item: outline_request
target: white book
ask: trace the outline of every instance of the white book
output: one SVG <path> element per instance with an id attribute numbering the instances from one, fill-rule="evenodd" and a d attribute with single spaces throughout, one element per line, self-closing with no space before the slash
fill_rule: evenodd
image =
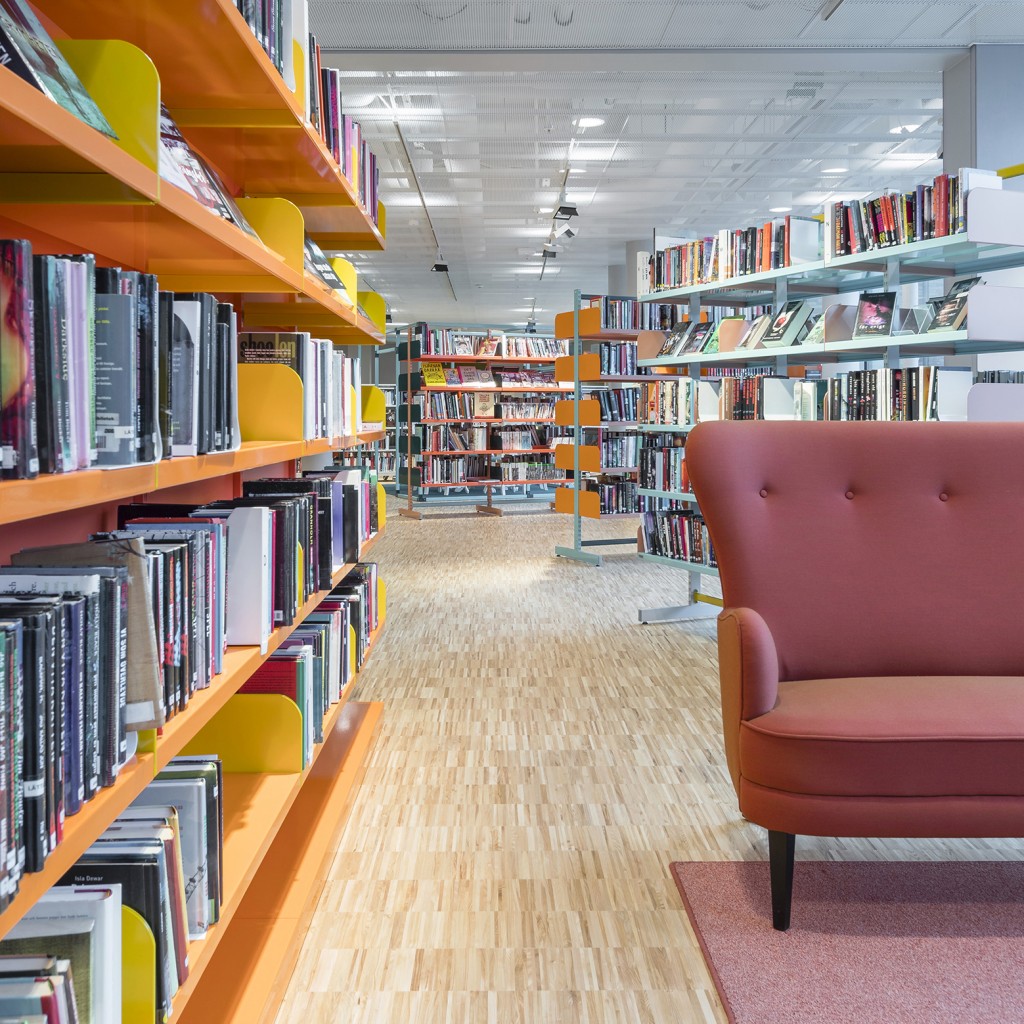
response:
<path id="1" fill-rule="evenodd" d="M 822 223 L 814 218 L 795 216 L 789 216 L 789 243 L 790 265 L 795 266 L 822 260 Z M 830 209 L 830 204 L 826 204 L 826 210 Z"/>
<path id="2" fill-rule="evenodd" d="M 227 641 L 229 645 L 258 646 L 265 655 L 270 634 L 273 630 L 273 603 L 271 566 L 272 550 L 272 511 L 266 507 L 242 507 L 231 510 L 227 518 L 228 533 L 227 556 L 227 591 L 228 595 L 226 619 Z"/>
<path id="3" fill-rule="evenodd" d="M 764 377 L 761 382 L 763 401 L 763 420 L 792 420 L 798 418 L 795 409 L 795 396 L 794 389 L 795 379 L 785 378 Z"/>
<path id="4" fill-rule="evenodd" d="M 718 282 L 724 282 L 730 278 L 732 269 L 731 249 L 732 233 L 730 229 L 724 228 L 719 231 L 718 242 Z"/>

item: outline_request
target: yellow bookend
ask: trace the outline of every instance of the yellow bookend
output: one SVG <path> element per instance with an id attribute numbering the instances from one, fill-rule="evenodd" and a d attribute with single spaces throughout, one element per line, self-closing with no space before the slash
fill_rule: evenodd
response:
<path id="1" fill-rule="evenodd" d="M 274 198 L 238 198 L 236 201 L 243 214 L 265 245 L 283 258 L 288 267 L 301 275 L 304 271 L 304 245 L 305 229 L 303 215 L 297 206 L 285 199 Z"/>
<path id="2" fill-rule="evenodd" d="M 357 671 L 356 658 L 356 650 L 357 646 L 356 635 L 354 627 L 349 626 L 349 667 L 348 682 L 354 679 Z"/>
<path id="3" fill-rule="evenodd" d="M 371 385 L 363 385 L 361 389 L 361 403 L 363 430 L 377 429 L 373 425 L 379 424 L 383 426 L 385 419 L 385 399 L 383 391 L 378 387 Z"/>
<path id="4" fill-rule="evenodd" d="M 300 378 L 289 366 L 268 364 L 239 364 L 238 369 L 238 397 L 239 419 L 243 441 L 303 441 L 303 386 Z"/>
<path id="5" fill-rule="evenodd" d="M 141 915 L 128 906 L 122 906 L 122 1024 L 152 1024 L 156 1018 L 156 943 L 153 933 Z"/>
<path id="6" fill-rule="evenodd" d="M 384 530 L 386 525 L 386 502 L 387 494 L 383 484 L 378 482 L 377 487 L 377 504 L 378 514 L 377 529 L 379 533 Z"/>
<path id="7" fill-rule="evenodd" d="M 301 772 L 303 760 L 303 726 L 301 713 L 294 701 L 281 694 L 236 694 L 229 699 L 224 706 L 184 749 L 184 754 L 202 754 L 217 753 L 222 759 L 225 772 L 238 773 L 288 774 Z"/>

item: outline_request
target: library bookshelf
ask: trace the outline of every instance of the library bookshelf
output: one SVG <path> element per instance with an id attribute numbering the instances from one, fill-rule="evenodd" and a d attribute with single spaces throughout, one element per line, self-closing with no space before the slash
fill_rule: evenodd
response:
<path id="1" fill-rule="evenodd" d="M 556 383 L 553 375 L 551 384 L 501 384 L 469 386 L 426 384 L 420 371 L 423 363 L 436 362 L 448 367 L 468 366 L 503 369 L 555 366 L 558 356 L 543 353 L 556 347 L 548 335 L 521 335 L 492 328 L 458 327 L 420 323 L 410 325 L 398 347 L 398 360 L 406 369 L 399 376 L 399 421 L 406 435 L 399 442 L 399 455 L 406 463 L 397 469 L 397 484 L 404 488 L 405 506 L 398 511 L 405 517 L 421 519 L 421 510 L 415 506 L 429 501 L 431 493 L 443 492 L 446 500 L 453 489 L 484 492 L 486 501 L 475 505 L 476 513 L 501 516 L 504 510 L 493 500 L 496 488 L 506 497 L 508 488 L 521 489 L 524 498 L 530 497 L 533 488 L 556 486 L 565 480 L 554 457 L 562 445 L 526 448 L 487 447 L 455 450 L 449 447 L 433 450 L 426 442 L 422 428 L 433 426 L 464 427 L 558 426 L 557 415 L 537 417 L 515 415 L 502 409 L 502 396 L 545 398 L 569 392 L 572 387 Z M 426 417 L 423 412 L 431 394 L 476 395 L 484 392 L 494 396 L 498 417 Z M 485 461 L 484 473 L 449 479 L 442 466 L 442 479 L 428 479 L 430 469 L 442 461 L 477 455 Z M 530 479 L 502 479 L 499 474 L 502 458 L 509 456 L 535 455 L 543 475 Z M 452 343 L 456 335 L 461 345 L 472 345 L 479 350 L 474 354 L 455 352 Z M 435 330 L 448 336 L 439 340 L 432 335 Z M 485 339 L 491 352 L 481 352 Z M 517 351 L 503 351 L 513 346 Z"/>
<path id="2" fill-rule="evenodd" d="M 304 331 L 346 345 L 379 345 L 384 339 L 384 303 L 374 292 L 360 292 L 350 263 L 332 260 L 353 301 L 345 302 L 304 268 L 303 245 L 307 234 L 327 250 L 382 250 L 386 240 L 386 210 L 365 211 L 353 186 L 305 118 L 306 96 L 289 89 L 231 0 L 137 0 L 39 0 L 36 6 L 58 46 L 119 136 L 112 141 L 60 107 L 6 68 L 0 66 L 0 236 L 29 239 L 35 253 L 93 252 L 99 263 L 153 273 L 164 291 L 205 291 L 235 305 L 241 330 Z M 380 704 L 347 701 L 359 670 L 351 663 L 341 700 L 332 705 L 310 763 L 301 768 L 302 730 L 285 698 L 262 702 L 237 691 L 330 592 L 314 593 L 291 623 L 274 630 L 264 653 L 257 647 L 228 647 L 222 671 L 161 729 L 138 733 L 138 750 L 116 779 L 65 822 L 64 837 L 39 872 L 22 876 L 17 894 L 0 916 L 2 938 L 177 754 L 220 753 L 225 771 L 225 895 L 220 922 L 189 948 L 190 974 L 174 1000 L 174 1020 L 243 1024 L 271 1016 L 298 954 L 302 931 L 324 878 L 325 860 L 359 782 L 383 712 Z M 29 545 L 79 539 L 114 527 L 119 503 L 151 499 L 197 503 L 241 495 L 243 481 L 258 475 L 293 476 L 304 457 L 354 449 L 383 440 L 384 430 L 348 429 L 343 436 L 303 441 L 293 386 L 288 400 L 269 392 L 247 396 L 257 410 L 238 450 L 112 470 L 92 470 L 0 482 L 0 557 Z M 195 150 L 216 168 L 258 237 L 216 216 L 158 174 L 161 100 Z M 155 1020 L 155 943 L 144 921 L 126 907 L 122 973 L 124 1024 Z M 373 652 L 386 622 L 386 584 L 378 580 L 379 623 L 368 644 Z M 367 556 L 385 524 L 384 488 L 378 488 L 378 531 L 359 551 Z M 256 761 L 238 743 L 240 735 L 259 748 Z M 343 565 L 332 576 L 337 584 L 353 566 Z"/>
<path id="3" fill-rule="evenodd" d="M 635 459 L 626 459 L 633 465 L 607 464 L 602 457 L 607 434 L 637 435 L 641 425 L 638 420 L 603 420 L 601 404 L 595 394 L 600 388 L 614 393 L 621 389 L 639 389 L 644 382 L 651 379 L 653 371 L 631 374 L 604 372 L 600 352 L 586 349 L 602 343 L 616 342 L 637 346 L 637 352 L 649 357 L 659 350 L 665 338 L 663 331 L 630 329 L 618 325 L 609 326 L 608 300 L 599 300 L 589 306 L 583 307 L 584 296 L 576 291 L 573 310 L 555 315 L 555 337 L 570 342 L 570 354 L 559 358 L 555 367 L 555 378 L 562 382 L 568 382 L 572 395 L 556 405 L 556 421 L 570 430 L 571 443 L 559 445 L 556 451 L 556 466 L 571 473 L 568 483 L 556 490 L 554 510 L 572 517 L 573 537 L 571 546 L 556 546 L 555 555 L 597 566 L 602 565 L 602 556 L 586 548 L 609 545 L 635 545 L 635 537 L 610 538 L 594 541 L 583 539 L 582 520 L 623 514 L 636 515 L 635 509 L 625 513 L 603 512 L 600 493 L 587 486 L 588 482 L 615 480 L 635 484 L 639 473 Z"/>
<path id="4" fill-rule="evenodd" d="M 692 319 L 705 307 L 742 309 L 770 304 L 777 310 L 791 298 L 820 300 L 825 323 L 823 340 L 815 343 L 643 359 L 639 364 L 655 370 L 689 374 L 697 391 L 695 420 L 719 418 L 715 378 L 741 370 L 793 380 L 803 374 L 805 366 L 872 365 L 893 371 L 915 366 L 922 357 L 934 364 L 935 358 L 1022 351 L 1024 340 L 1020 327 L 1024 314 L 1024 288 L 980 281 L 967 292 L 967 326 L 961 330 L 920 333 L 905 331 L 868 338 L 851 338 L 850 320 L 829 314 L 842 311 L 841 297 L 874 290 L 897 291 L 901 286 L 937 280 L 948 281 L 1024 267 L 1024 193 L 982 186 L 967 193 L 965 230 L 950 235 L 823 259 L 796 266 L 644 295 L 640 301 L 686 302 Z M 665 618 L 683 618 L 699 600 L 698 583 L 700 575 L 718 575 L 712 567 L 640 551 L 641 558 L 679 567 L 689 574 L 691 605 L 676 609 L 640 610 L 641 621 L 661 621 Z M 688 432 L 695 424 L 646 424 L 648 432 Z M 650 491 L 649 497 L 695 504 L 692 494 Z M 956 418 L 967 418 L 965 409 Z"/>

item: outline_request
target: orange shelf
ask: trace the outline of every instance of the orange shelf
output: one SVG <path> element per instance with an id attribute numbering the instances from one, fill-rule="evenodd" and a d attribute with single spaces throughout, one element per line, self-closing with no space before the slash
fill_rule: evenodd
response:
<path id="1" fill-rule="evenodd" d="M 123 768 L 115 785 L 103 789 L 76 814 L 66 819 L 64 827 L 64 838 L 47 860 L 41 872 L 24 875 L 20 881 L 18 894 L 0 916 L 0 937 L 5 936 L 42 895 L 53 886 L 105 830 L 113 819 L 132 803 L 154 777 L 154 759 L 152 754 L 139 753 L 134 760 Z"/>
<path id="2" fill-rule="evenodd" d="M 475 450 L 444 450 L 440 451 L 426 450 L 419 453 L 423 456 L 453 456 L 476 455 L 498 455 L 521 454 L 551 454 L 556 450 L 552 448 L 542 448 L 540 449 L 497 449 Z"/>
<path id="3" fill-rule="evenodd" d="M 635 341 L 641 332 L 637 330 L 604 329 L 601 324 L 601 307 L 586 307 L 579 310 L 579 337 L 581 341 Z M 574 311 L 555 314 L 555 337 L 560 340 L 572 339 L 574 335 Z"/>
<path id="4" fill-rule="evenodd" d="M 221 923 L 212 930 L 202 950 L 190 945 L 191 971 L 189 986 L 175 1000 L 175 1019 L 187 1024 L 244 1024 L 273 1018 L 273 1011 L 283 996 L 316 899 L 322 889 L 335 841 L 365 770 L 366 757 L 376 735 L 383 707 L 379 703 L 346 705 L 320 750 L 324 755 L 311 769 L 302 790 L 289 806 L 289 812 L 276 828 L 277 841 L 266 846 L 266 853 L 242 895 L 239 890 L 231 914 L 236 926 L 225 931 Z M 243 800 L 252 798 L 238 786 L 236 796 Z M 250 834 L 251 842 L 261 842 L 261 835 Z M 189 1001 L 189 997 L 198 990 L 198 998 Z"/>
<path id="5" fill-rule="evenodd" d="M 333 444 L 326 440 L 299 442 L 245 442 L 240 451 L 165 460 L 155 464 L 107 470 L 93 469 L 64 474 L 44 474 L 32 480 L 13 480 L 0 482 L 0 524 L 8 524 L 70 510 L 129 498 L 166 488 L 279 463 L 330 450 Z"/>
<path id="6" fill-rule="evenodd" d="M 425 386 L 419 390 L 423 392 L 446 392 L 469 393 L 479 392 L 518 393 L 565 393 L 573 390 L 572 386 L 526 386 L 522 385 L 502 386 L 484 384 L 476 386 Z"/>
<path id="7" fill-rule="evenodd" d="M 120 148 L 116 143 L 61 107 L 5 67 L 0 66 L 0 148 L 0 172 L 65 173 L 95 175 L 94 184 L 106 194 L 108 199 L 154 201 L 158 195 L 159 181 L 157 174 Z"/>
<path id="8" fill-rule="evenodd" d="M 378 431 L 373 431 L 358 433 L 357 438 L 358 442 L 363 444 L 374 443 L 385 439 L 387 435 L 387 431 L 382 429 Z"/>
<path id="9" fill-rule="evenodd" d="M 244 903 L 244 897 L 296 801 L 316 768 L 348 706 L 348 699 L 355 682 L 354 678 L 344 688 L 340 700 L 331 707 L 324 719 L 324 743 L 316 745 L 310 764 L 301 773 L 278 775 L 266 774 L 224 773 L 224 899 L 219 923 L 211 927 L 206 938 L 188 943 L 190 975 L 173 1000 L 176 1013 L 180 1013 L 188 1003 L 222 940 L 231 936 L 230 923 Z M 361 727 L 356 735 L 363 735 L 364 747 L 368 745 L 380 713 L 379 706 L 365 735 Z M 383 622 L 371 636 L 363 666 L 364 668 L 384 626 Z M 289 885 L 291 877 L 278 879 L 284 885 Z"/>
<path id="10" fill-rule="evenodd" d="M 128 6 L 121 0 L 46 0 L 46 14 L 71 38 L 110 38 L 127 40 L 142 49 L 152 60 L 160 75 L 162 98 L 188 138 L 238 190 L 249 196 L 271 195 L 288 198 L 301 207 L 309 205 L 315 233 L 323 230 L 317 220 L 328 217 L 328 226 L 347 235 L 347 248 L 384 249 L 384 236 L 359 204 L 355 188 L 342 172 L 318 134 L 306 121 L 303 107 L 257 41 L 232 0 L 135 0 Z"/>

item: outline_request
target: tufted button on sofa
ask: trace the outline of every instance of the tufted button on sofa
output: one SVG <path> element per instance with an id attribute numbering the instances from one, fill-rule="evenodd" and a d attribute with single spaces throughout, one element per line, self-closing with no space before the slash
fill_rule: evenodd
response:
<path id="1" fill-rule="evenodd" d="M 724 603 L 718 627 L 724 739 L 728 765 L 744 817 L 768 829 L 774 927 L 789 927 L 795 838 L 799 834 L 862 837 L 1024 837 L 1024 456 L 1024 424 L 711 422 L 695 427 L 686 444 L 687 469 L 719 561 Z"/>

